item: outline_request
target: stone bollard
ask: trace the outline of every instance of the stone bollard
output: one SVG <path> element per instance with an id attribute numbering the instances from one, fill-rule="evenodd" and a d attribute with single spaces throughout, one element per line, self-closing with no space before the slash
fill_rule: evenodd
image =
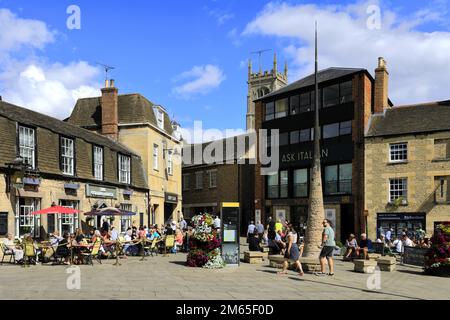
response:
<path id="1" fill-rule="evenodd" d="M 374 273 L 375 268 L 377 265 L 377 261 L 371 260 L 354 260 L 354 271 L 362 273 Z"/>
<path id="2" fill-rule="evenodd" d="M 382 257 L 377 260 L 377 264 L 381 271 L 393 272 L 396 268 L 396 258 L 394 257 Z"/>

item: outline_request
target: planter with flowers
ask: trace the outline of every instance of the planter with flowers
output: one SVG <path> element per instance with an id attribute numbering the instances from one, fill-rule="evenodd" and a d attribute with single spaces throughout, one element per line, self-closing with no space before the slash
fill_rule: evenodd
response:
<path id="1" fill-rule="evenodd" d="M 202 214 L 193 217 L 191 221 L 194 225 L 193 234 L 189 241 L 189 247 L 190 249 L 187 258 L 187 265 L 191 267 L 200 267 L 213 269 L 225 267 L 221 254 L 221 243 L 216 234 L 214 229 L 212 216 L 208 214 Z"/>
<path id="2" fill-rule="evenodd" d="M 450 277 L 450 222 L 443 222 L 437 227 L 433 236 L 431 239 L 432 244 L 428 252 L 425 257 L 425 273 L 430 275 L 443 276 Z"/>

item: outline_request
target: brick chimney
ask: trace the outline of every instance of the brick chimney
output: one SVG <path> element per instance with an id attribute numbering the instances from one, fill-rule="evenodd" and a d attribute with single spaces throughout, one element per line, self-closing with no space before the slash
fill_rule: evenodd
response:
<path id="1" fill-rule="evenodd" d="M 118 89 L 114 85 L 114 80 L 111 79 L 111 83 L 107 79 L 105 82 L 105 87 L 101 89 L 102 94 L 101 103 L 101 110 L 102 114 L 101 123 L 101 132 L 102 134 L 111 138 L 114 140 L 118 140 Z"/>
<path id="2" fill-rule="evenodd" d="M 382 57 L 378 57 L 378 66 L 375 70 L 375 77 L 374 100 L 374 113 L 383 113 L 385 109 L 389 107 L 388 100 L 388 84 L 389 74 L 386 67 L 386 60 Z"/>

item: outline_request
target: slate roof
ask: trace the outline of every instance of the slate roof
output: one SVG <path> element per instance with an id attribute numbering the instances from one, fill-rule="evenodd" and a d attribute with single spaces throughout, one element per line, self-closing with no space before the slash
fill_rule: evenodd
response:
<path id="1" fill-rule="evenodd" d="M 367 72 L 367 70 L 362 68 L 349 68 L 332 67 L 318 71 L 318 83 L 320 83 L 346 76 L 361 72 Z M 282 88 L 272 92 L 254 101 L 262 100 L 277 95 L 294 90 L 307 87 L 314 85 L 314 73 L 313 73 L 286 86 Z"/>
<path id="2" fill-rule="evenodd" d="M 371 137 L 397 135 L 444 131 L 450 131 L 450 100 L 434 102 L 420 104 L 399 106 L 387 109 L 383 114 L 375 114 L 371 116 L 369 126 L 366 137 Z"/>
<path id="3" fill-rule="evenodd" d="M 8 103 L 4 101 L 0 101 L 0 115 L 22 124 L 27 125 L 45 128 L 56 133 L 72 137 L 80 138 L 91 143 L 106 146 L 112 150 L 126 154 L 138 156 L 135 152 L 128 148 L 124 145 L 111 139 L 69 123 L 57 119 L 31 110 Z"/>
<path id="4" fill-rule="evenodd" d="M 144 123 L 149 123 L 157 127 L 157 123 L 153 108 L 154 105 L 156 105 L 140 94 L 135 93 L 131 94 L 126 94 L 118 95 L 118 108 L 119 124 Z M 73 110 L 71 115 L 67 120 L 68 122 L 79 126 L 93 128 L 100 128 L 101 124 L 101 97 L 92 97 L 78 100 Z M 173 133 L 173 129 L 168 114 L 164 111 L 164 129 L 167 134 L 172 135 Z"/>
<path id="5" fill-rule="evenodd" d="M 222 161 L 225 162 L 231 160 L 237 160 L 241 158 L 245 158 L 247 155 L 247 153 L 250 149 L 250 144 L 247 138 L 248 134 L 244 134 L 235 136 L 218 140 L 210 141 L 200 144 L 188 144 L 183 146 L 183 154 L 190 149 L 191 151 L 191 163 L 185 163 L 183 160 L 183 168 L 188 168 L 200 165 L 211 164 L 214 163 L 206 163 L 202 156 L 202 163 L 194 163 L 195 148 L 201 145 L 202 154 L 206 147 L 210 146 L 211 148 L 223 146 L 223 156 Z M 237 145 L 240 138 L 241 139 L 246 137 L 245 143 L 244 154 L 238 153 L 238 149 Z M 227 143 L 233 143 L 234 149 L 232 154 L 227 154 L 226 145 L 227 147 Z"/>

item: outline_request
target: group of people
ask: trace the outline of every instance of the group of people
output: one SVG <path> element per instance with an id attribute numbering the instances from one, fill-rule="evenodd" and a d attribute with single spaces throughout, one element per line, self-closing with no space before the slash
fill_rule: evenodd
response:
<path id="1" fill-rule="evenodd" d="M 247 237 L 250 251 L 263 251 L 261 244 L 266 244 L 269 248 L 269 254 L 283 254 L 284 258 L 282 271 L 277 273 L 281 275 L 286 274 L 290 263 L 293 263 L 298 271 L 300 276 L 304 275 L 300 259 L 303 253 L 304 246 L 303 239 L 295 229 L 294 225 L 286 221 L 277 220 L 276 223 L 270 215 L 265 227 L 258 220 L 256 224 L 251 220 L 247 230 Z M 315 274 L 319 276 L 326 275 L 334 276 L 333 252 L 336 246 L 334 231 L 329 220 L 323 219 L 323 228 L 320 258 L 321 271 Z M 325 274 L 325 266 L 328 260 L 329 272 Z"/>
<path id="2" fill-rule="evenodd" d="M 398 237 L 393 235 L 393 229 L 388 229 L 386 233 L 380 233 L 379 236 L 375 242 L 383 245 L 383 254 L 403 254 L 404 250 L 404 247 L 412 247 L 429 248 L 431 244 L 428 238 L 422 237 L 411 239 L 407 229 L 404 229 Z M 374 251 L 372 242 L 364 232 L 360 236 L 359 244 L 354 234 L 350 234 L 345 244 L 346 252 L 344 256 L 344 260 L 351 260 L 356 257 L 359 258 L 368 259 L 368 254 Z"/>

